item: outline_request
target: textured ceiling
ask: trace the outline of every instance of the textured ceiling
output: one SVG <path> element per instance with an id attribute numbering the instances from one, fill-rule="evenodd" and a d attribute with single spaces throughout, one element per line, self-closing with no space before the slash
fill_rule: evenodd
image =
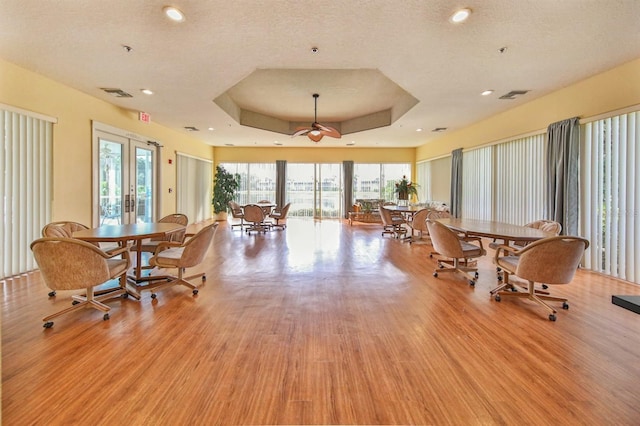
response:
<path id="1" fill-rule="evenodd" d="M 640 57 L 640 0 L 471 0 L 461 4 L 447 0 L 411 0 L 396 2 L 385 0 L 285 0 L 259 1 L 179 0 L 173 4 L 187 15 L 183 23 L 170 22 L 162 13 L 164 2 L 152 0 L 67 1 L 2 0 L 0 19 L 0 58 L 126 109 L 150 113 L 152 121 L 184 132 L 187 125 L 201 130 L 189 134 L 211 145 L 270 146 L 277 140 L 285 146 L 313 146 L 306 137 L 291 138 L 280 133 L 243 126 L 214 101 L 258 70 L 310 71 L 313 78 L 278 79 L 254 85 L 240 103 L 253 111 L 311 122 L 313 118 L 313 93 L 321 93 L 318 103 L 319 120 L 339 121 L 363 115 L 385 104 L 388 94 L 371 80 L 365 85 L 358 78 L 333 81 L 317 70 L 365 71 L 374 69 L 418 101 L 388 127 L 354 133 L 339 139 L 324 138 L 318 146 L 342 146 L 354 140 L 356 146 L 415 147 L 439 137 L 430 130 L 445 126 L 450 132 L 595 74 Z M 470 7 L 474 12 L 466 23 L 454 25 L 448 20 L 456 6 Z M 114 98 L 99 88 L 120 88 L 134 97 Z M 500 96 L 515 89 L 531 91 L 513 100 L 499 100 Z M 155 91 L 151 97 L 141 94 L 142 87 Z M 479 96 L 484 89 L 496 90 L 491 96 Z"/>

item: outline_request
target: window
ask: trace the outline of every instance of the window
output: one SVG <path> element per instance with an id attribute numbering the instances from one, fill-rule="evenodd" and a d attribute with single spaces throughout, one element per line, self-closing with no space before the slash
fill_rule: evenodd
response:
<path id="1" fill-rule="evenodd" d="M 405 176 L 410 180 L 411 178 L 411 165 L 408 163 L 390 163 L 380 164 L 354 164 L 354 169 L 353 192 L 354 199 L 377 199 L 396 200 L 395 187 L 395 183 Z"/>
<path id="2" fill-rule="evenodd" d="M 276 195 L 276 163 L 220 163 L 228 172 L 240 175 L 240 186 L 235 201 L 242 205 L 249 203 L 254 203 L 263 200 L 275 201 Z"/>
<path id="3" fill-rule="evenodd" d="M 494 165 L 492 159 L 492 146 L 463 152 L 462 195 L 462 217 L 473 219 L 492 220 L 493 211 L 492 207 L 493 193 L 493 173 Z"/>
<path id="4" fill-rule="evenodd" d="M 417 164 L 417 168 L 418 198 L 421 202 L 436 202 L 436 204 L 450 204 L 451 168 L 451 156 L 447 156 L 442 158 L 422 162 Z"/>
<path id="5" fill-rule="evenodd" d="M 637 168 L 640 163 L 640 110 L 586 123 L 581 132 L 584 136 L 584 142 L 581 146 L 580 172 L 581 200 L 580 212 L 581 232 L 591 243 L 585 254 L 585 267 L 593 270 L 640 284 L 640 196 L 639 173 Z"/>
<path id="6" fill-rule="evenodd" d="M 0 277 L 6 277 L 23 273 L 36 268 L 35 262 L 30 251 L 30 243 L 40 237 L 41 228 L 50 221 L 52 192 L 51 178 L 52 166 L 52 136 L 54 119 L 36 117 L 21 112 L 0 110 L 0 164 L 2 168 L 0 175 L 0 196 L 2 212 L 2 224 L 0 228 Z"/>

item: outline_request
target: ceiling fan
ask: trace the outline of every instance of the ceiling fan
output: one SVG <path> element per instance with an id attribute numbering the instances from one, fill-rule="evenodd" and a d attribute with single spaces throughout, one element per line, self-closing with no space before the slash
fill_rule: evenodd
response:
<path id="1" fill-rule="evenodd" d="M 314 100 L 315 109 L 314 116 L 314 121 L 310 127 L 300 127 L 296 128 L 296 132 L 291 136 L 294 137 L 304 135 L 308 136 L 313 142 L 318 142 L 325 136 L 336 138 L 341 138 L 341 134 L 335 129 L 331 127 L 323 125 L 317 122 L 317 100 L 320 94 L 313 94 Z"/>

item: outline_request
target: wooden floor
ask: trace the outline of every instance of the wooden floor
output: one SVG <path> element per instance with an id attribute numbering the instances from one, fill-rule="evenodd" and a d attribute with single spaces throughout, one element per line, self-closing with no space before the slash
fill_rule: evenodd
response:
<path id="1" fill-rule="evenodd" d="M 121 299 L 111 302 L 111 320 L 103 321 L 101 312 L 87 310 L 56 319 L 53 329 L 42 329 L 41 317 L 69 305 L 68 293 L 49 299 L 37 272 L 2 284 L 2 419 L 4 425 L 238 425 L 299 424 L 573 425 L 640 425 L 640 315 L 611 304 L 611 294 L 640 294 L 639 286 L 580 270 L 572 285 L 553 287 L 554 293 L 569 296 L 571 307 L 567 311 L 559 309 L 557 322 L 549 322 L 546 311 L 525 300 L 493 301 L 488 292 L 497 282 L 489 256 L 480 262 L 480 278 L 475 288 L 456 276 L 431 277 L 436 262 L 428 256 L 430 245 L 405 244 L 380 234 L 380 225 L 290 220 L 288 230 L 250 236 L 222 222 L 210 253 L 199 270 L 206 270 L 207 280 L 196 297 L 186 288 L 162 290 L 154 301 L 146 291 L 141 300 Z"/>

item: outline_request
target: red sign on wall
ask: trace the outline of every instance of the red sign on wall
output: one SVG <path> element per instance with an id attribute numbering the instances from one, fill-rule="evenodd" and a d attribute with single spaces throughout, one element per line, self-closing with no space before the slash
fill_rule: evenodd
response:
<path id="1" fill-rule="evenodd" d="M 150 123 L 150 115 L 147 113 L 143 112 L 139 112 L 139 121 L 141 121 L 145 123 Z"/>

